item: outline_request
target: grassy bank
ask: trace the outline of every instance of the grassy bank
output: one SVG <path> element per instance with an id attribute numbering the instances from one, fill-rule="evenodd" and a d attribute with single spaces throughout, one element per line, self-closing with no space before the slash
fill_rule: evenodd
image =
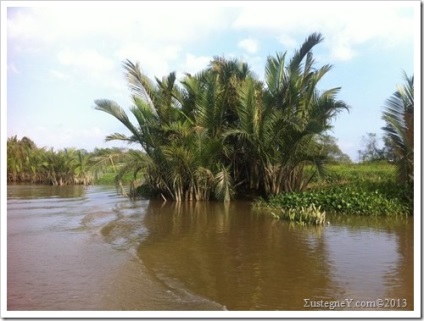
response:
<path id="1" fill-rule="evenodd" d="M 302 220 L 307 222 L 308 213 L 313 217 L 309 220 L 314 223 L 318 208 L 321 213 L 335 213 L 345 215 L 349 214 L 354 215 L 389 216 L 409 215 L 413 213 L 412 191 L 397 184 L 395 179 L 396 175 L 396 170 L 394 166 L 385 162 L 378 163 L 330 165 L 325 177 L 315 179 L 306 192 L 300 193 L 284 193 L 273 196 L 266 200 L 261 199 L 256 202 L 255 207 L 263 209 L 269 209 L 274 216 L 292 221 L 298 221 L 293 213 L 303 213 Z M 313 210 L 306 210 L 313 206 Z"/>
<path id="2" fill-rule="evenodd" d="M 97 185 L 115 185 L 116 183 L 115 178 L 117 174 L 115 173 L 117 172 L 110 171 L 99 174 L 95 179 L 94 182 Z M 132 173 L 127 173 L 122 177 L 121 181 L 123 185 L 127 185 L 130 184 L 133 179 L 133 177 Z"/>

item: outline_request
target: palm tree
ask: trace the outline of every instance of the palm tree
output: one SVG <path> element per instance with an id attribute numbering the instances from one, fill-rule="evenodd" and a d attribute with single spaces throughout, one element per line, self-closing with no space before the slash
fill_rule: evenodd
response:
<path id="1" fill-rule="evenodd" d="M 139 143 L 142 149 L 142 153 L 129 153 L 124 165 L 119 172 L 117 178 L 127 171 L 132 171 L 135 177 L 140 170 L 144 173 L 145 186 L 147 186 L 151 193 L 170 197 L 175 200 L 181 200 L 186 197 L 187 185 L 190 180 L 186 175 L 193 175 L 190 167 L 192 166 L 191 155 L 180 142 L 179 137 L 186 137 L 191 135 L 191 130 L 187 126 L 190 120 L 180 111 L 178 98 L 179 93 L 175 85 L 175 74 L 173 73 L 161 80 L 156 79 L 157 86 L 141 72 L 139 64 L 134 64 L 127 60 L 124 64 L 132 94 L 133 104 L 130 110 L 138 124 L 133 124 L 124 110 L 115 102 L 108 100 L 96 100 L 96 109 L 109 113 L 126 126 L 130 132 L 130 136 L 117 133 L 107 136 L 105 140 L 121 140 L 130 143 Z"/>
<path id="2" fill-rule="evenodd" d="M 22 162 L 23 158 L 22 151 L 18 142 L 17 136 L 14 136 L 7 139 L 7 180 L 14 182 L 18 181 L 22 166 Z"/>
<path id="3" fill-rule="evenodd" d="M 386 121 L 386 125 L 383 129 L 391 141 L 393 146 L 396 157 L 397 174 L 399 183 L 412 186 L 414 179 L 413 175 L 414 165 L 414 76 L 409 77 L 404 73 L 404 78 L 405 84 L 399 87 L 395 93 L 386 101 L 382 118 Z"/>
<path id="4" fill-rule="evenodd" d="M 320 34 L 311 34 L 290 61 L 286 64 L 286 54 L 269 57 L 265 69 L 265 83 L 260 82 L 253 76 L 247 64 L 236 59 L 230 60 L 216 56 L 207 68 L 195 75 L 186 74 L 179 87 L 174 72 L 160 80 L 156 77 L 156 84 L 142 73 L 139 65 L 129 61 L 123 62 L 134 102 L 130 110 L 137 122 L 133 124 L 124 110 L 115 102 L 103 99 L 95 101 L 96 109 L 109 113 L 128 128 L 130 135 L 117 133 L 107 136 L 105 140 L 120 140 L 141 145 L 142 152 L 131 156 L 123 170 L 132 170 L 135 174 L 143 171 L 145 188 L 157 195 L 179 201 L 208 199 L 213 196 L 224 201 L 230 200 L 234 194 L 249 191 L 266 195 L 303 189 L 311 177 L 304 177 L 304 165 L 311 164 L 320 170 L 323 157 L 319 154 L 314 137 L 331 127 L 330 121 L 340 111 L 349 107 L 343 102 L 335 99 L 340 88 L 319 92 L 316 85 L 331 68 L 328 64 L 315 70 L 312 48 L 323 40 Z"/>
<path id="5" fill-rule="evenodd" d="M 236 59 L 228 60 L 222 57 L 214 57 L 207 68 L 195 75 L 186 75 L 182 82 L 183 87 L 181 104 L 183 110 L 190 120 L 195 130 L 195 144 L 189 148 L 196 151 L 195 155 L 198 159 L 196 173 L 202 173 L 207 175 L 202 179 L 211 183 L 214 194 L 216 198 L 226 201 L 230 200 L 234 194 L 234 184 L 238 182 L 241 177 L 240 172 L 241 167 L 237 165 L 245 160 L 236 158 L 238 137 L 227 135 L 228 131 L 239 126 L 240 120 L 237 112 L 240 104 L 240 91 L 244 83 L 252 77 L 250 70 L 247 64 Z"/>
<path id="6" fill-rule="evenodd" d="M 93 181 L 93 176 L 90 167 L 90 160 L 91 156 L 87 151 L 82 149 L 81 149 L 76 150 L 76 151 L 74 167 L 74 183 L 77 184 L 88 185 L 92 183 Z"/>
<path id="7" fill-rule="evenodd" d="M 240 125 L 226 133 L 227 136 L 238 136 L 240 144 L 238 150 L 243 155 L 242 159 L 248 159 L 247 179 L 250 188 L 262 189 L 264 195 L 295 191 L 304 189 L 311 177 L 304 177 L 304 165 L 313 164 L 318 170 L 322 170 L 323 157 L 319 153 L 313 137 L 331 128 L 330 122 L 338 112 L 349 107 L 343 102 L 336 100 L 335 96 L 341 88 L 335 88 L 321 92 L 317 91 L 317 84 L 326 73 L 331 69 L 331 65 L 326 65 L 316 70 L 313 66 L 314 62 L 311 49 L 323 40 L 320 34 L 311 34 L 290 61 L 286 65 L 286 53 L 278 54 L 274 57 L 268 57 L 265 69 L 265 82 L 262 86 L 260 82 L 253 80 L 246 82 L 241 91 L 241 103 L 238 109 Z"/>
<path id="8" fill-rule="evenodd" d="M 29 137 L 23 137 L 20 141 L 16 136 L 14 136 L 7 139 L 7 165 L 8 181 L 19 182 L 38 182 L 37 172 L 41 161 L 40 151 L 34 142 Z"/>

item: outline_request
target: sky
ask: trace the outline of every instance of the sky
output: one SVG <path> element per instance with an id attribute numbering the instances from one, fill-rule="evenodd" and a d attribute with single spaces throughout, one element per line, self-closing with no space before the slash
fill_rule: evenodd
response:
<path id="1" fill-rule="evenodd" d="M 335 137 L 340 148 L 354 160 L 358 160 L 358 150 L 365 148 L 362 139 L 367 133 L 376 133 L 381 139 L 384 123 L 381 118 L 384 103 L 403 82 L 403 72 L 409 75 L 415 74 L 415 87 L 420 80 L 420 1 L 299 1 L 199 2 L 163 1 L 120 2 L 57 1 L 41 2 L 1 1 L 1 58 L 2 86 L 1 95 L 2 141 L 11 136 L 29 137 L 40 147 L 59 149 L 70 147 L 92 150 L 96 147 L 126 147 L 121 142 L 105 142 L 105 136 L 116 132 L 128 134 L 127 130 L 112 116 L 94 109 L 96 99 L 113 99 L 128 112 L 131 105 L 130 94 L 124 75 L 122 63 L 126 59 L 140 63 L 143 72 L 151 78 L 160 78 L 175 70 L 179 78 L 186 72 L 194 73 L 205 68 L 215 55 L 246 61 L 259 79 L 263 78 L 266 57 L 286 52 L 289 58 L 311 33 L 320 32 L 325 40 L 313 49 L 317 68 L 325 64 L 333 64 L 333 69 L 324 77 L 319 85 L 320 90 L 342 87 L 337 97 L 350 105 L 350 112 L 342 111 L 332 123 L 334 128 L 328 133 Z"/>

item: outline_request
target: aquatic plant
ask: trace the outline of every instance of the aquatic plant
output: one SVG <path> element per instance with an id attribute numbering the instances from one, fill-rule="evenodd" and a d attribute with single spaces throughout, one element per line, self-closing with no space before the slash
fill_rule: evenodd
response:
<path id="1" fill-rule="evenodd" d="M 330 189 L 299 193 L 284 193 L 270 197 L 267 201 L 263 200 L 259 200 L 256 204 L 256 208 L 280 208 L 287 211 L 288 210 L 307 208 L 313 205 L 318 207 L 327 212 L 332 213 L 363 215 L 389 216 L 396 215 L 408 215 L 410 211 L 406 203 L 399 198 L 389 198 L 383 193 L 377 190 L 373 191 L 363 191 L 359 189 L 355 189 L 350 187 L 335 187 Z"/>
<path id="2" fill-rule="evenodd" d="M 311 224 L 320 226 L 321 225 L 325 225 L 326 221 L 326 212 L 321 210 L 320 206 L 316 207 L 313 203 L 307 207 L 300 206 L 302 207 L 288 208 L 274 208 L 270 212 L 273 217 L 277 219 L 281 219 L 296 223 L 302 225 L 307 225 Z"/>

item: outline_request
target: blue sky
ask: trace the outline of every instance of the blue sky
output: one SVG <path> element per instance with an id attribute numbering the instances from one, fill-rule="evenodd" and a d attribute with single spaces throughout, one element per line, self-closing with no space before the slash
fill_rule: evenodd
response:
<path id="1" fill-rule="evenodd" d="M 329 63 L 334 67 L 320 83 L 321 90 L 342 86 L 338 97 L 352 107 L 350 112 L 343 112 L 334 120 L 331 135 L 335 136 L 341 149 L 356 161 L 359 149 L 363 148 L 362 137 L 368 132 L 377 133 L 381 138 L 383 124 L 381 117 L 384 102 L 402 82 L 402 72 L 414 75 L 418 86 L 420 57 L 420 1 L 329 1 L 308 1 L 192 2 L 45 2 L 1 1 L 2 45 L 2 67 L 2 90 L 2 121 L 7 110 L 7 124 L 2 123 L 2 139 L 15 135 L 19 137 L 28 136 L 40 147 L 51 147 L 58 149 L 69 147 L 84 148 L 125 146 L 117 142 L 104 142 L 105 136 L 115 132 L 126 133 L 125 129 L 111 116 L 94 109 L 94 100 L 101 98 L 114 99 L 127 111 L 130 105 L 129 92 L 123 75 L 122 60 L 139 61 L 146 75 L 159 78 L 174 70 L 181 76 L 183 72 L 195 72 L 205 68 L 213 56 L 236 57 L 247 62 L 258 76 L 263 78 L 266 56 L 287 51 L 289 58 L 309 34 L 320 31 L 326 40 L 314 49 L 317 67 Z"/>

